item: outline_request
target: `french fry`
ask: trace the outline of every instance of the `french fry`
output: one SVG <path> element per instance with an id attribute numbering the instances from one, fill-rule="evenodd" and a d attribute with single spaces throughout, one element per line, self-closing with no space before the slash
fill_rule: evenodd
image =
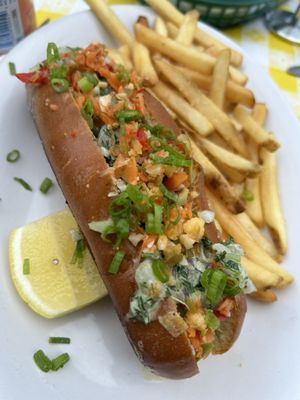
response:
<path id="1" fill-rule="evenodd" d="M 164 21 L 161 17 L 157 16 L 156 15 L 154 22 L 154 31 L 162 36 L 167 37 L 168 35 L 168 33 L 166 25 Z"/>
<path id="2" fill-rule="evenodd" d="M 152 64 L 150 53 L 147 47 L 140 43 L 135 42 L 132 46 L 132 54 L 134 66 L 136 71 L 141 78 L 144 85 L 147 86 L 154 86 L 158 81 L 158 77 L 156 72 Z"/>
<path id="3" fill-rule="evenodd" d="M 262 209 L 260 189 L 259 177 L 254 178 L 247 178 L 245 186 L 246 190 L 253 194 L 253 200 L 245 202 L 246 212 L 258 227 L 262 227 L 264 223 L 263 213 Z M 252 112 L 252 116 L 255 121 L 261 125 L 263 125 L 267 114 L 267 110 L 264 104 L 260 103 L 256 103 L 254 107 Z M 248 147 L 250 158 L 252 161 L 259 162 L 258 150 L 258 146 L 253 140 L 249 140 Z"/>
<path id="4" fill-rule="evenodd" d="M 269 271 L 258 265 L 245 256 L 241 256 L 241 264 L 245 269 L 248 275 L 254 284 L 258 291 L 266 290 L 270 288 L 274 288 L 280 286 L 281 279 L 278 275 Z"/>
<path id="5" fill-rule="evenodd" d="M 207 139 L 199 138 L 202 147 L 214 158 L 218 160 L 223 164 L 231 168 L 243 173 L 247 176 L 255 176 L 261 171 L 261 167 L 256 163 L 254 163 L 230 151 L 229 151 L 222 147 L 215 144 Z"/>
<path id="6" fill-rule="evenodd" d="M 209 94 L 210 99 L 221 109 L 224 109 L 224 104 L 226 88 L 229 74 L 230 50 L 225 48 L 219 55 L 213 70 L 212 78 L 212 82 L 210 87 Z"/>
<path id="7" fill-rule="evenodd" d="M 269 303 L 271 303 L 277 301 L 277 297 L 276 293 L 272 290 L 270 289 L 266 289 L 268 290 L 260 290 L 256 292 L 250 294 L 250 297 L 258 301 Z"/>
<path id="8" fill-rule="evenodd" d="M 229 180 L 231 184 L 240 184 L 244 182 L 245 180 L 245 176 L 241 173 L 236 170 L 233 169 L 224 164 L 223 162 L 218 159 L 213 159 L 213 162 L 214 164 L 223 175 Z M 241 195 L 237 192 L 238 195 L 240 196 Z"/>
<path id="9" fill-rule="evenodd" d="M 179 92 L 188 100 L 190 104 L 204 115 L 221 135 L 240 155 L 247 155 L 247 150 L 244 142 L 237 134 L 228 116 L 221 110 L 203 93 L 187 78 L 179 71 L 166 61 L 158 59 L 155 59 L 155 65 L 165 78 L 176 87 Z"/>
<path id="10" fill-rule="evenodd" d="M 175 40 L 185 46 L 191 46 L 193 42 L 197 25 L 198 20 L 200 15 L 198 11 L 197 10 L 194 10 L 187 12 L 184 16 L 183 22 L 180 26 Z"/>
<path id="11" fill-rule="evenodd" d="M 138 17 L 137 22 L 138 23 L 143 25 L 144 26 L 149 28 L 149 23 L 148 18 L 142 15 Z"/>
<path id="12" fill-rule="evenodd" d="M 258 145 L 266 147 L 270 151 L 274 151 L 278 149 L 280 145 L 273 135 L 268 132 L 257 123 L 253 118 L 246 110 L 245 108 L 240 105 L 237 105 L 233 112 L 234 117 L 240 122 L 244 129 L 245 133 L 247 133 Z"/>
<path id="13" fill-rule="evenodd" d="M 244 207 L 243 204 L 232 188 L 229 183 L 226 179 L 214 165 L 204 154 L 199 148 L 192 137 L 191 140 L 192 152 L 192 156 L 194 160 L 200 164 L 203 169 L 206 181 L 209 185 L 217 191 L 220 197 L 226 206 L 234 213 L 238 213 L 244 211 Z"/>
<path id="14" fill-rule="evenodd" d="M 129 46 L 125 44 L 119 47 L 118 50 L 121 55 L 124 62 L 125 67 L 129 70 L 132 70 L 133 66 L 131 60 L 131 51 Z"/>
<path id="15" fill-rule="evenodd" d="M 174 90 L 167 86 L 167 85 L 160 81 L 157 85 L 152 88 L 153 91 L 160 100 L 161 98 L 166 105 L 170 108 L 186 122 L 193 129 L 202 136 L 206 136 L 210 134 L 214 129 L 211 123 L 200 112 L 195 109 L 186 101 Z"/>
<path id="16" fill-rule="evenodd" d="M 260 178 L 260 186 L 262 203 L 264 219 L 269 229 L 276 246 L 281 254 L 284 255 L 287 250 L 287 235 L 285 225 L 285 221 L 283 216 L 279 193 L 277 173 L 276 157 L 275 153 L 271 153 L 264 149 L 261 149 L 260 155 L 263 162 L 263 169 Z"/>
<path id="17" fill-rule="evenodd" d="M 241 245 L 245 252 L 246 257 L 258 265 L 267 270 L 278 275 L 282 279 L 277 287 L 284 288 L 293 282 L 293 277 L 261 248 L 252 238 L 237 219 L 235 217 L 222 203 L 210 190 L 207 190 L 208 197 L 213 207 L 212 207 L 216 214 L 218 220 L 228 233 L 235 241 Z"/>
<path id="18" fill-rule="evenodd" d="M 200 53 L 195 49 L 182 45 L 174 40 L 164 37 L 149 29 L 145 27 L 140 24 L 135 24 L 135 32 L 137 40 L 142 43 L 146 46 L 162 54 L 171 58 L 171 59 L 190 67 L 191 68 L 206 74 L 210 74 L 215 63 L 215 59 L 208 55 L 204 53 Z"/>
<path id="19" fill-rule="evenodd" d="M 118 49 L 112 48 L 107 48 L 108 56 L 111 59 L 117 64 L 120 64 L 125 66 L 125 62 L 122 55 L 119 51 Z"/>
<path id="20" fill-rule="evenodd" d="M 277 250 L 272 241 L 268 240 L 261 232 L 256 226 L 245 212 L 244 212 L 235 216 L 236 218 L 252 238 L 260 247 L 274 259 L 279 262 L 281 261 L 281 258 Z"/>
<path id="21" fill-rule="evenodd" d="M 111 9 L 105 0 L 86 0 L 86 2 L 90 7 L 105 27 L 113 36 L 120 44 L 128 44 L 130 47 L 134 40 L 132 35 Z"/>
<path id="22" fill-rule="evenodd" d="M 179 30 L 176 25 L 171 22 L 167 21 L 166 22 L 166 26 L 168 35 L 170 38 L 175 40 L 178 34 Z"/>
<path id="23" fill-rule="evenodd" d="M 184 16 L 172 3 L 166 0 L 146 0 L 146 3 L 152 7 L 158 14 L 166 20 L 172 21 L 175 25 L 179 26 L 183 23 Z M 227 47 L 224 44 L 201 29 L 202 28 L 197 27 L 195 35 L 197 42 L 206 47 L 215 46 L 222 50 Z M 242 62 L 242 55 L 238 52 L 231 48 L 231 61 L 235 66 L 240 66 Z"/>

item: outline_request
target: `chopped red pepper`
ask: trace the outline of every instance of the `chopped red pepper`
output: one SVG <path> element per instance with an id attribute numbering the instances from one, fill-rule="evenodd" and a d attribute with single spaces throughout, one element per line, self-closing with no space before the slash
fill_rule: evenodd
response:
<path id="1" fill-rule="evenodd" d="M 143 128 L 139 128 L 137 132 L 137 138 L 140 143 L 144 148 L 148 147 L 147 136 L 144 129 Z"/>
<path id="2" fill-rule="evenodd" d="M 40 70 L 27 73 L 17 73 L 16 76 L 18 79 L 24 83 L 29 84 L 29 83 L 34 84 L 44 83 L 47 82 L 48 76 L 48 70 L 46 69 L 40 69 Z"/>

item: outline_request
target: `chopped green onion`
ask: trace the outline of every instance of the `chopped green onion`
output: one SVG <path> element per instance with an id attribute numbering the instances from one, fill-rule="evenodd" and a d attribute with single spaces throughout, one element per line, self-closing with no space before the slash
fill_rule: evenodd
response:
<path id="1" fill-rule="evenodd" d="M 69 84 L 68 80 L 60 78 L 54 78 L 52 79 L 51 80 L 51 85 L 53 89 L 56 93 L 61 93 L 66 92 L 69 88 Z"/>
<path id="2" fill-rule="evenodd" d="M 8 65 L 10 74 L 13 76 L 16 75 L 16 68 L 15 63 L 11 62 L 9 62 Z"/>
<path id="3" fill-rule="evenodd" d="M 140 212 L 144 212 L 152 206 L 151 203 L 150 199 L 142 193 L 136 185 L 129 184 L 128 186 L 127 184 L 126 192 L 131 201 L 135 204 L 136 209 Z"/>
<path id="4" fill-rule="evenodd" d="M 254 200 L 254 196 L 253 192 L 247 189 L 245 189 L 242 194 L 242 196 L 243 200 L 247 201 L 250 202 L 248 201 L 252 201 Z"/>
<path id="5" fill-rule="evenodd" d="M 158 260 L 153 260 L 152 264 L 152 268 L 153 272 L 156 277 L 160 282 L 164 283 L 168 282 L 169 278 L 169 274 L 168 274 L 166 265 L 164 264 L 162 260 L 156 259 Z"/>
<path id="6" fill-rule="evenodd" d="M 155 233 L 155 227 L 154 218 L 154 214 L 150 213 L 148 213 L 146 217 L 146 221 L 145 230 L 147 234 L 151 234 Z"/>
<path id="7" fill-rule="evenodd" d="M 146 258 L 154 260 L 157 260 L 161 258 L 160 254 L 159 253 L 159 252 L 154 253 L 146 252 L 142 252 L 141 256 L 142 258 Z"/>
<path id="8" fill-rule="evenodd" d="M 90 72 L 85 72 L 84 71 L 83 76 L 87 78 L 88 80 L 93 86 L 94 87 L 98 85 L 99 81 L 95 74 L 94 74 Z"/>
<path id="9" fill-rule="evenodd" d="M 172 155 L 170 156 L 165 157 L 161 157 L 156 154 L 150 154 L 150 158 L 154 163 L 168 165 L 176 166 L 189 167 L 192 165 L 192 160 L 190 160 L 182 158 L 178 158 Z"/>
<path id="10" fill-rule="evenodd" d="M 30 274 L 30 259 L 26 258 L 25 258 L 23 262 L 23 274 L 26 275 Z"/>
<path id="11" fill-rule="evenodd" d="M 51 368 L 53 371 L 57 371 L 58 369 L 63 367 L 70 359 L 70 357 L 68 353 L 64 353 L 51 360 Z"/>
<path id="12" fill-rule="evenodd" d="M 219 304 L 218 303 L 221 299 L 222 298 L 227 281 L 227 276 L 223 271 L 219 270 L 211 270 L 213 271 L 210 277 L 209 285 L 206 291 L 206 297 L 210 304 L 215 305 Z"/>
<path id="13" fill-rule="evenodd" d="M 90 92 L 93 88 L 93 84 L 89 81 L 87 77 L 81 77 L 83 78 L 79 79 L 77 83 L 79 88 L 82 91 L 80 92 L 86 93 Z"/>
<path id="14" fill-rule="evenodd" d="M 83 105 L 83 106 L 81 110 L 81 115 L 83 116 L 90 128 L 91 130 L 93 127 L 93 119 L 94 111 L 92 102 L 90 98 L 87 98 Z"/>
<path id="15" fill-rule="evenodd" d="M 181 217 L 180 211 L 179 210 L 176 204 L 172 204 L 168 209 L 168 222 L 174 225 L 175 225 L 180 221 Z M 175 209 L 177 214 L 175 219 L 171 219 L 171 218 L 170 214 L 172 209 Z"/>
<path id="16" fill-rule="evenodd" d="M 109 208 L 109 214 L 113 217 L 117 217 L 130 215 L 130 199 L 126 190 L 125 192 L 120 193 L 117 198 L 116 198 L 110 203 Z"/>
<path id="17" fill-rule="evenodd" d="M 32 191 L 32 187 L 24 180 L 23 179 L 18 177 L 14 177 L 13 179 L 17 182 L 21 184 L 24 188 L 25 189 L 29 191 Z"/>
<path id="18" fill-rule="evenodd" d="M 19 160 L 20 156 L 20 151 L 16 149 L 13 150 L 7 154 L 6 159 L 9 162 L 17 162 L 15 161 Z"/>
<path id="19" fill-rule="evenodd" d="M 49 73 L 50 80 L 54 79 L 55 78 L 66 79 L 68 74 L 68 71 L 65 65 L 63 65 L 59 67 L 52 68 Z"/>
<path id="20" fill-rule="evenodd" d="M 116 274 L 118 271 L 125 255 L 125 252 L 120 250 L 116 252 L 108 269 L 108 273 L 109 272 L 113 274 Z"/>
<path id="21" fill-rule="evenodd" d="M 174 202 L 177 202 L 178 200 L 178 195 L 176 193 L 169 191 L 162 183 L 160 186 L 160 190 L 165 197 Z"/>
<path id="22" fill-rule="evenodd" d="M 118 80 L 124 84 L 128 84 L 130 80 L 130 76 L 129 72 L 124 66 L 120 64 L 121 65 L 117 65 L 117 71 L 116 76 Z"/>
<path id="23" fill-rule="evenodd" d="M 84 254 L 84 251 L 86 247 L 84 240 L 85 239 L 81 239 L 77 240 L 74 252 L 72 256 L 72 258 L 70 262 L 71 264 L 75 264 L 77 263 L 79 267 L 82 267 Z"/>
<path id="24" fill-rule="evenodd" d="M 128 237 L 129 233 L 129 222 L 125 219 L 122 218 L 118 220 L 115 225 L 116 232 L 121 239 L 124 239 Z"/>
<path id="25" fill-rule="evenodd" d="M 40 185 L 40 188 L 39 188 L 42 193 L 46 194 L 53 185 L 53 182 L 50 178 L 46 177 L 42 182 Z"/>
<path id="26" fill-rule="evenodd" d="M 163 207 L 157 204 L 154 204 L 154 227 L 155 231 L 154 233 L 158 234 L 162 234 L 162 223 L 163 211 Z"/>
<path id="27" fill-rule="evenodd" d="M 201 285 L 206 289 L 209 287 L 210 279 L 213 272 L 213 270 L 209 268 L 207 268 L 202 274 L 200 280 Z"/>
<path id="28" fill-rule="evenodd" d="M 48 343 L 55 344 L 69 344 L 71 343 L 71 339 L 67 337 L 49 337 L 48 342 Z"/>
<path id="29" fill-rule="evenodd" d="M 49 42 L 47 48 L 47 54 L 46 63 L 49 64 L 53 63 L 54 62 L 59 60 L 60 59 L 59 52 L 58 48 L 55 43 L 51 42 Z"/>
<path id="30" fill-rule="evenodd" d="M 171 145 L 165 144 L 163 147 L 170 155 L 175 157 L 178 158 L 184 159 L 185 157 L 186 156 L 182 153 L 174 149 Z"/>
<path id="31" fill-rule="evenodd" d="M 204 343 L 203 345 L 202 343 L 203 355 L 202 353 L 202 358 L 203 358 L 207 357 L 213 348 L 213 343 Z"/>
<path id="32" fill-rule="evenodd" d="M 212 312 L 214 311 L 208 310 L 205 314 L 205 321 L 209 329 L 215 330 L 219 328 L 220 326 L 220 321 L 217 316 Z"/>
<path id="33" fill-rule="evenodd" d="M 52 370 L 52 364 L 51 360 L 47 357 L 43 351 L 44 350 L 37 350 L 39 351 L 35 352 L 33 357 L 36 364 L 43 372 L 48 372 L 51 368 Z"/>
<path id="34" fill-rule="evenodd" d="M 110 218 L 106 219 L 108 220 L 97 221 L 93 221 L 88 224 L 90 229 L 97 232 L 102 233 L 106 230 L 105 229 L 113 224 L 113 220 Z"/>
<path id="35" fill-rule="evenodd" d="M 140 112 L 136 110 L 124 109 L 123 110 L 117 111 L 115 114 L 116 119 L 120 122 L 122 121 L 123 122 L 135 121 L 141 118 L 141 116 Z"/>

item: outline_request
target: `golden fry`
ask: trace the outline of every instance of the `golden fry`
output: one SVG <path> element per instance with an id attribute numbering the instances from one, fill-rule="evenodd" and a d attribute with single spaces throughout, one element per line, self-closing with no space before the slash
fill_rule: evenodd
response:
<path id="1" fill-rule="evenodd" d="M 256 292 L 250 294 L 250 297 L 258 301 L 269 303 L 271 303 L 277 301 L 277 297 L 276 293 L 272 290 L 270 289 L 266 289 L 268 290 L 260 290 Z"/>
<path id="2" fill-rule="evenodd" d="M 211 88 L 210 86 L 209 97 L 220 109 L 224 109 L 224 104 L 226 88 L 229 74 L 230 50 L 225 48 L 219 55 L 213 70 Z"/>
<path id="3" fill-rule="evenodd" d="M 261 167 L 256 163 L 254 163 L 232 152 L 227 150 L 220 146 L 215 144 L 207 139 L 200 138 L 200 142 L 202 147 L 214 158 L 218 160 L 229 167 L 243 173 L 247 176 L 255 176 L 261 171 Z"/>
<path id="4" fill-rule="evenodd" d="M 200 16 L 198 11 L 197 10 L 194 10 L 187 12 L 184 16 L 183 22 L 180 26 L 175 40 L 185 46 L 191 46 L 193 42 L 198 21 L 199 17 Z"/>
<path id="5" fill-rule="evenodd" d="M 165 22 L 161 17 L 157 16 L 156 15 L 154 22 L 154 31 L 162 36 L 167 37 L 168 35 L 167 27 L 166 26 Z"/>
<path id="6" fill-rule="evenodd" d="M 245 255 L 252 261 L 269 271 L 278 275 L 282 280 L 277 287 L 285 287 L 293 282 L 293 277 L 263 250 L 252 238 L 237 219 L 236 220 L 235 215 L 231 214 L 218 198 L 210 191 L 208 190 L 208 197 L 212 205 L 218 220 L 228 233 L 235 241 L 241 245 L 245 252 Z"/>
<path id="7" fill-rule="evenodd" d="M 170 108 L 186 122 L 193 129 L 202 136 L 206 136 L 210 134 L 214 129 L 211 123 L 200 112 L 195 109 L 174 90 L 169 87 L 162 82 L 160 82 L 152 88 L 153 91 L 160 100 L 161 98 L 166 105 Z"/>
<path id="8" fill-rule="evenodd" d="M 179 26 L 183 23 L 184 16 L 172 3 L 166 0 L 146 0 L 146 3 L 152 7 L 158 14 L 166 20 L 172 21 L 175 25 Z M 227 47 L 227 46 L 201 29 L 202 28 L 197 27 L 195 35 L 197 42 L 206 47 L 217 46 L 220 50 L 220 51 Z M 238 52 L 232 49 L 231 50 L 231 62 L 237 66 L 241 65 L 242 61 L 242 55 Z"/>
<path id="9" fill-rule="evenodd" d="M 152 64 L 150 53 L 147 47 L 140 43 L 135 42 L 132 46 L 132 51 L 134 67 L 138 74 L 142 79 L 143 84 L 146 86 L 154 86 L 158 81 L 158 77 L 156 72 Z"/>
<path id="10" fill-rule="evenodd" d="M 191 105 L 199 111 L 206 117 L 225 140 L 241 155 L 247 155 L 247 150 L 244 141 L 238 136 L 228 116 L 221 110 L 187 78 L 186 78 L 184 74 L 167 62 L 163 60 L 155 59 L 155 64 L 159 71 L 164 77 L 166 79 L 175 86 L 180 93 L 188 100 Z"/>
<path id="11" fill-rule="evenodd" d="M 126 44 L 130 46 L 134 41 L 133 37 L 122 22 L 119 19 L 106 2 L 105 0 L 86 0 L 86 2 L 107 30 L 107 31 L 111 33 L 116 40 L 121 44 Z"/>
<path id="12" fill-rule="evenodd" d="M 257 123 L 251 115 L 247 112 L 245 108 L 240 105 L 238 105 L 233 112 L 234 117 L 240 122 L 243 127 L 245 132 L 259 145 L 266 147 L 268 150 L 273 151 L 277 150 L 281 146 L 276 140 L 273 135 L 268 132 Z"/>
<path id="13" fill-rule="evenodd" d="M 260 178 L 260 185 L 263 213 L 265 221 L 269 229 L 276 246 L 281 254 L 284 255 L 287 251 L 287 235 L 283 213 L 280 198 L 279 192 L 277 172 L 276 155 L 262 148 L 260 153 L 263 163 L 263 169 Z"/>
<path id="14" fill-rule="evenodd" d="M 192 155 L 193 159 L 200 164 L 203 169 L 206 180 L 207 183 L 218 192 L 218 194 L 226 206 L 234 213 L 243 212 L 244 208 L 243 204 L 229 183 L 226 179 L 214 165 L 204 154 L 199 148 L 193 139 L 191 137 Z"/>
<path id="15" fill-rule="evenodd" d="M 258 291 L 266 290 L 270 288 L 275 288 L 280 286 L 281 279 L 278 275 L 269 271 L 265 269 L 260 265 L 258 265 L 245 256 L 241 256 L 241 264 L 245 269 L 250 278 L 256 287 Z"/>

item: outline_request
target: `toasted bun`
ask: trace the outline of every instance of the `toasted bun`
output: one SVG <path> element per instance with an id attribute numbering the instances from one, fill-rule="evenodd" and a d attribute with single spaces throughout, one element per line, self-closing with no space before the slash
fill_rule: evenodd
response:
<path id="1" fill-rule="evenodd" d="M 169 378 L 178 379 L 190 377 L 197 373 L 198 369 L 190 342 L 184 333 L 174 339 L 158 321 L 154 321 L 147 325 L 137 321 L 128 320 L 127 316 L 130 299 L 136 291 L 135 274 L 135 249 L 127 240 L 122 248 L 126 255 L 118 274 L 108 274 L 108 267 L 114 254 L 114 250 L 110 244 L 102 241 L 99 234 L 89 229 L 88 222 L 102 220 L 108 218 L 109 192 L 113 190 L 113 181 L 104 158 L 90 130 L 72 96 L 68 93 L 58 94 L 53 91 L 49 84 L 40 86 L 28 85 L 27 90 L 29 105 L 47 156 L 70 208 L 82 232 L 86 239 L 122 324 L 135 351 L 144 364 L 152 369 L 155 373 Z M 237 297 L 236 304 L 233 315 L 224 327 L 224 336 L 217 348 L 217 353 L 225 351 L 231 346 L 238 334 L 244 317 L 245 307 L 241 297 Z M 145 92 L 145 104 L 154 121 L 159 122 L 179 133 L 178 127 L 160 103 L 149 94 Z M 216 235 L 212 240 L 216 241 L 217 233 L 212 225 L 206 229 L 209 235 Z M 204 188 L 199 200 L 199 208 L 205 208 Z"/>

